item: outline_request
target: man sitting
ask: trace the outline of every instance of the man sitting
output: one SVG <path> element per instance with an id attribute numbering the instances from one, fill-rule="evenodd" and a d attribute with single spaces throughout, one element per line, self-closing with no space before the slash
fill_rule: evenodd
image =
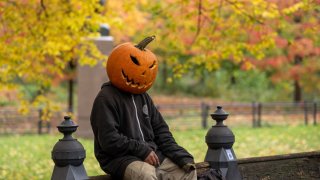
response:
<path id="1" fill-rule="evenodd" d="M 107 173 L 111 174 L 114 179 L 143 179 L 147 180 L 160 179 L 168 179 L 173 180 L 177 179 L 192 180 L 196 180 L 196 172 L 193 157 L 183 148 L 176 143 L 170 131 L 168 126 L 154 105 L 151 98 L 146 92 L 152 85 L 155 79 L 158 68 L 158 62 L 155 55 L 144 47 L 154 39 L 154 35 L 145 39 L 135 46 L 130 43 L 125 43 L 118 46 L 111 52 L 107 62 L 107 71 L 110 81 L 103 85 L 94 102 L 90 119 L 94 135 L 94 145 L 95 155 L 100 164 L 101 168 Z"/>

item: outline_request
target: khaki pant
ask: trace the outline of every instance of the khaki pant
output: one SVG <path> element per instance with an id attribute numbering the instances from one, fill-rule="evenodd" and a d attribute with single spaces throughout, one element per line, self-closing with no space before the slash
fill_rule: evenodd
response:
<path id="1" fill-rule="evenodd" d="M 140 161 L 135 161 L 129 164 L 125 171 L 124 178 L 124 180 L 196 180 L 197 178 L 196 172 L 195 170 L 189 173 L 187 173 L 182 169 L 175 164 L 169 159 L 165 158 L 161 165 L 157 168 L 147 163 Z"/>

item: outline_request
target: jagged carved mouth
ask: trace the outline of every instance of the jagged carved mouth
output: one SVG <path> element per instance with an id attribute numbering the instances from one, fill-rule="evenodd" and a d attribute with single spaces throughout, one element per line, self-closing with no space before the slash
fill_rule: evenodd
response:
<path id="1" fill-rule="evenodd" d="M 121 71 L 123 79 L 126 81 L 126 85 L 130 86 L 131 87 L 141 89 L 146 87 L 152 84 L 152 82 L 150 82 L 150 83 L 146 85 L 147 84 L 140 84 L 139 82 L 135 82 L 134 79 L 130 79 L 126 74 L 122 68 L 122 71 Z"/>

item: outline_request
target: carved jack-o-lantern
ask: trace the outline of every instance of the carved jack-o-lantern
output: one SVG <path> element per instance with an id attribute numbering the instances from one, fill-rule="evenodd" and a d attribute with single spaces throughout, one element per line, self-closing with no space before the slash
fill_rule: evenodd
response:
<path id="1" fill-rule="evenodd" d="M 107 63 L 107 73 L 112 84 L 121 90 L 135 94 L 143 93 L 149 89 L 152 85 L 156 77 L 158 69 L 158 62 L 156 56 L 149 50 L 145 48 L 151 41 L 155 39 L 155 36 L 151 36 L 146 38 L 138 44 L 134 45 L 131 43 L 124 43 L 118 46 L 113 50 L 109 56 Z"/>

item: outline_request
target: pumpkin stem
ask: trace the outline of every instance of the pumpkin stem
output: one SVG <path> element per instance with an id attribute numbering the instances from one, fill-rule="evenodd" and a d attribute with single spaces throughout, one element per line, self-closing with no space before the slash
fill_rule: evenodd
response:
<path id="1" fill-rule="evenodd" d="M 149 37 L 147 37 L 139 43 L 136 45 L 134 46 L 136 47 L 140 49 L 140 50 L 144 50 L 147 45 L 155 39 L 155 35 Z"/>

